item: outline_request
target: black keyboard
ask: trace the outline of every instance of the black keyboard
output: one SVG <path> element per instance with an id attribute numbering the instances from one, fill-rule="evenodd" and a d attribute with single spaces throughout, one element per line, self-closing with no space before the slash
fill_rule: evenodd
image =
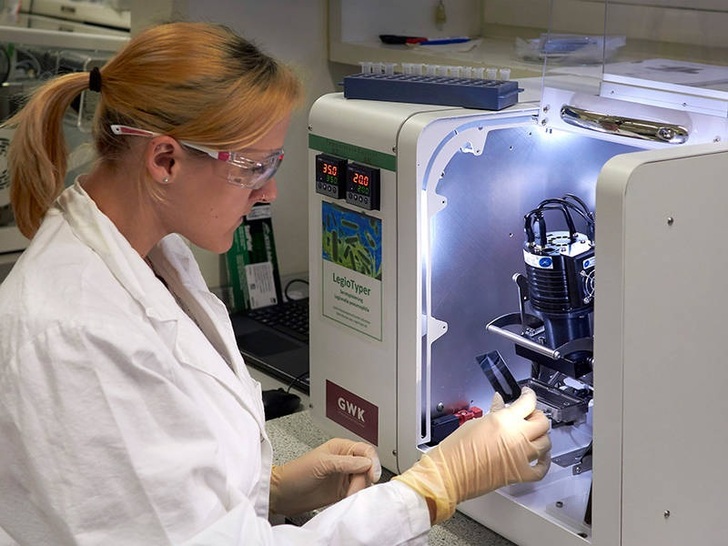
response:
<path id="1" fill-rule="evenodd" d="M 276 305 L 255 309 L 248 312 L 249 317 L 304 342 L 308 342 L 309 336 L 309 298 L 301 298 L 303 299 L 289 300 Z"/>

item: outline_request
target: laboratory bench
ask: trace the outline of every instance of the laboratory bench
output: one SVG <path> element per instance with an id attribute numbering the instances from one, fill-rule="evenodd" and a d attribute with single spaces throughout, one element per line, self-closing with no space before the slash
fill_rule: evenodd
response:
<path id="1" fill-rule="evenodd" d="M 267 421 L 267 431 L 273 447 L 274 455 L 273 464 L 282 464 L 298 457 L 328 440 L 330 436 L 321 430 L 313 421 L 308 410 L 304 410 L 282 417 Z M 429 534 L 429 544 L 433 546 L 467 546 L 471 545 L 486 546 L 515 546 L 514 544 L 475 521 L 457 511 L 454 516 L 447 521 L 433 527 Z M 294 524 L 302 524 L 312 515 L 308 514 L 291 520 Z M 389 471 L 383 470 L 382 480 L 387 480 L 393 476 Z"/>

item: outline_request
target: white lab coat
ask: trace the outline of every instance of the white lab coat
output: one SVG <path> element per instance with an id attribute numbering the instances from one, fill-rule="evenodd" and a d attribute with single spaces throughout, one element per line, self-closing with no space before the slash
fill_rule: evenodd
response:
<path id="1" fill-rule="evenodd" d="M 373 486 L 319 513 L 303 527 L 269 525 L 268 517 L 271 446 L 266 434 L 259 384 L 251 378 L 238 351 L 226 308 L 206 287 L 190 250 L 177 235 L 167 236 L 149 255 L 165 287 L 78 183 L 62 194 L 0 290 L 0 526 L 16 542 L 0 537 L 0 541 L 34 545 L 107 544 L 111 545 L 358 544 L 426 543 L 429 519 L 424 499 L 397 481 Z"/>

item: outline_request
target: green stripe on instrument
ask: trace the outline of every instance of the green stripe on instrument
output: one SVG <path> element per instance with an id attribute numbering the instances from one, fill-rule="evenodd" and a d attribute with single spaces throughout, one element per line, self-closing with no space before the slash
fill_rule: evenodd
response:
<path id="1" fill-rule="evenodd" d="M 309 134 L 309 148 L 340 157 L 345 158 L 358 163 L 362 163 L 390 171 L 396 171 L 396 156 L 346 143 L 312 134 Z"/>

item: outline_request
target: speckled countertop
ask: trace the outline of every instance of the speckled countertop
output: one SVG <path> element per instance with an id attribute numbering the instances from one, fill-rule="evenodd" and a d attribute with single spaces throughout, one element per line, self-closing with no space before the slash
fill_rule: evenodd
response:
<path id="1" fill-rule="evenodd" d="M 302 455 L 310 449 L 323 443 L 330 438 L 327 434 L 320 430 L 312 420 L 308 411 L 304 411 L 276 419 L 267 422 L 267 431 L 274 449 L 274 464 L 280 464 Z M 454 516 L 449 520 L 433 527 L 429 535 L 429 544 L 433 546 L 514 546 L 516 545 L 457 511 Z"/>

